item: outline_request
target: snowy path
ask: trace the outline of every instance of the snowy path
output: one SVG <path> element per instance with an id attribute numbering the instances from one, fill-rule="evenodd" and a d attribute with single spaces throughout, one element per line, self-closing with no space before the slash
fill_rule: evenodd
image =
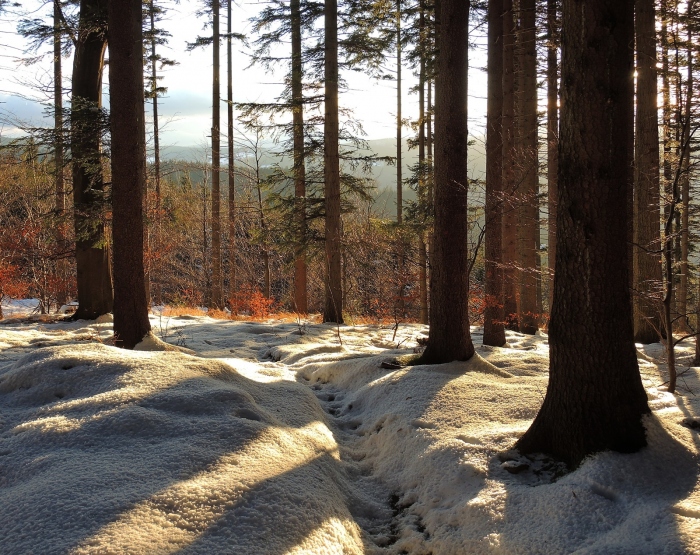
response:
<path id="1" fill-rule="evenodd" d="M 247 555 L 333 555 L 338 554 L 429 555 L 565 553 L 700 554 L 700 395 L 698 368 L 687 371 L 679 396 L 668 395 L 659 385 L 666 379 L 658 345 L 646 347 L 639 362 L 654 415 L 646 421 L 650 447 L 634 455 L 602 453 L 586 461 L 578 470 L 552 482 L 557 469 L 545 459 L 514 462 L 526 465 L 520 474 L 508 473 L 502 458 L 536 413 L 547 385 L 547 337 L 509 334 L 509 348 L 494 349 L 478 346 L 479 330 L 474 329 L 479 359 L 436 367 L 382 368 L 380 363 L 410 353 L 426 329 L 417 325 L 401 326 L 395 339 L 390 328 L 365 326 L 333 327 L 276 322 L 259 323 L 217 321 L 204 317 L 152 318 L 153 328 L 164 340 L 191 348 L 198 356 L 172 352 L 126 352 L 106 345 L 112 332 L 109 321 L 65 323 L 14 322 L 0 324 L 0 553 L 10 553 L 239 553 Z M 690 354 L 680 349 L 682 362 Z"/>

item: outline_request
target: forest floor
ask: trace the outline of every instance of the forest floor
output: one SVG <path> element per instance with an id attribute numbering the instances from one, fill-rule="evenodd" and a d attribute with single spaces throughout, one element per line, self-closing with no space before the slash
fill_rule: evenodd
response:
<path id="1" fill-rule="evenodd" d="M 662 345 L 638 346 L 640 368 L 653 414 L 645 419 L 649 446 L 636 454 L 599 453 L 569 474 L 548 458 L 523 458 L 509 450 L 533 419 L 547 390 L 548 337 L 509 333 L 507 348 L 482 347 L 480 328 L 472 328 L 478 355 L 468 363 L 399 367 L 427 334 L 427 327 L 408 323 L 398 327 L 366 325 L 336 327 L 305 322 L 240 322 L 216 320 L 203 316 L 152 316 L 155 336 L 183 350 L 124 351 L 111 346 L 111 321 L 43 322 L 4 307 L 9 318 L 0 324 L 0 553 L 97 553 L 372 554 L 451 555 L 494 553 L 700 554 L 700 369 L 683 367 L 677 396 L 666 393 Z M 689 364 L 693 346 L 679 347 L 680 366 Z M 161 341 L 147 341 L 144 349 L 163 349 Z"/>

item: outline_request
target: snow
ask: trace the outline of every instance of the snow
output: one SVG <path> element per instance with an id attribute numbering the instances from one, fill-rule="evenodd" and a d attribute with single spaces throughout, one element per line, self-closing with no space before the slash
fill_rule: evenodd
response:
<path id="1" fill-rule="evenodd" d="M 0 322 L 0 553 L 125 553 L 358 554 L 601 553 L 658 554 L 700 553 L 700 399 L 700 372 L 694 367 L 682 373 L 678 395 L 666 393 L 662 346 L 638 346 L 640 367 L 653 413 L 645 421 L 650 446 L 636 454 L 599 453 L 569 474 L 547 457 L 524 458 L 509 450 L 535 416 L 547 388 L 547 335 L 527 336 L 508 332 L 508 348 L 481 347 L 481 329 L 473 328 L 478 355 L 470 362 L 433 366 L 383 367 L 411 355 L 428 328 L 402 324 L 397 331 L 379 326 L 332 326 L 302 322 L 233 322 L 201 317 L 172 317 L 152 316 L 153 335 L 131 352 L 111 347 L 111 321 L 46 322 L 34 317 Z M 692 345 L 680 344 L 679 368 L 692 360 Z"/>

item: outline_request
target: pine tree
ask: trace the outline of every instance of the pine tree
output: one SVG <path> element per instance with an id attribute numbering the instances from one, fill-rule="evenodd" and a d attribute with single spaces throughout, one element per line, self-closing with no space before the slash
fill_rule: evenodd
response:
<path id="1" fill-rule="evenodd" d="M 141 201 L 146 187 L 145 133 L 142 17 L 142 0 L 111 0 L 109 4 L 110 97 L 112 194 L 114 251 L 114 326 L 115 344 L 130 350 L 150 332 L 144 263 L 143 205 Z"/>
<path id="2" fill-rule="evenodd" d="M 488 84 L 486 153 L 487 157 L 485 224 L 485 286 L 486 304 L 484 312 L 484 328 L 483 345 L 502 346 L 506 343 L 502 299 L 503 287 L 502 252 L 502 190 L 502 144 L 503 72 L 503 0 L 489 0 L 488 9 L 488 63 L 487 68 Z"/>
<path id="3" fill-rule="evenodd" d="M 337 29 L 338 23 L 337 0 L 327 0 L 325 4 L 324 47 L 324 80 L 325 84 L 324 103 L 325 107 L 324 130 L 324 167 L 325 229 L 325 300 L 323 322 L 343 323 L 343 298 L 341 264 L 341 242 L 339 145 L 338 82 L 339 78 L 338 65 L 338 40 Z"/>
<path id="4" fill-rule="evenodd" d="M 588 454 L 607 449 L 633 453 L 647 443 L 641 417 L 649 411 L 639 372 L 633 336 L 628 275 L 626 229 L 629 216 L 627 197 L 632 179 L 631 162 L 627 139 L 633 124 L 633 58 L 631 48 L 634 31 L 634 5 L 632 0 L 582 4 L 576 0 L 564 0 L 562 38 L 562 113 L 559 149 L 559 207 L 557 221 L 557 250 L 555 291 L 549 330 L 550 352 L 550 378 L 544 403 L 531 427 L 515 446 L 523 453 L 548 452 L 575 468 Z"/>
<path id="5" fill-rule="evenodd" d="M 106 192 L 102 173 L 101 136 L 107 126 L 101 107 L 102 87 L 102 74 L 106 44 L 107 0 L 81 0 L 79 21 L 73 66 L 71 116 L 71 144 L 73 175 L 73 187 L 78 297 L 79 306 L 73 318 L 93 319 L 112 310 L 113 304 L 112 276 L 109 243 L 105 225 L 104 213 Z"/>
<path id="6" fill-rule="evenodd" d="M 474 347 L 471 339 L 468 316 L 469 284 L 468 278 L 469 256 L 467 245 L 467 194 L 468 184 L 467 161 L 467 109 L 468 25 L 470 3 L 463 0 L 439 0 L 436 11 L 437 39 L 436 113 L 435 132 L 435 226 L 431 265 L 430 335 L 426 349 L 419 362 L 427 364 L 449 362 L 455 360 L 467 360 L 474 355 Z"/>
<path id="7" fill-rule="evenodd" d="M 657 98 L 656 45 L 655 12 L 653 0 L 635 0 L 636 18 L 637 90 L 635 158 L 634 253 L 634 333 L 636 342 L 651 343 L 658 341 L 658 331 L 660 324 L 655 290 L 661 282 L 661 258 L 658 253 L 660 245 L 659 148 Z"/>

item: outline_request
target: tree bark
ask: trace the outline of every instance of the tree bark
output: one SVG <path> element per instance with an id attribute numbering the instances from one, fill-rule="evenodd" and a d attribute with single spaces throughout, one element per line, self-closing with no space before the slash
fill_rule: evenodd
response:
<path id="1" fill-rule="evenodd" d="M 634 337 L 636 342 L 653 343 L 659 340 L 660 319 L 657 292 L 662 281 L 660 248 L 661 244 L 660 228 L 659 163 L 659 145 L 657 99 L 656 42 L 654 0 L 636 0 L 635 5 L 636 12 L 637 90 L 635 157 L 634 232 L 634 265 L 633 269 L 634 277 Z"/>
<path id="2" fill-rule="evenodd" d="M 435 137 L 435 226 L 431 271 L 430 333 L 427 347 L 421 358 L 421 363 L 432 364 L 449 362 L 455 360 L 467 360 L 473 356 L 474 348 L 470 334 L 468 314 L 469 304 L 469 268 L 467 202 L 468 179 L 467 164 L 467 112 L 468 26 L 470 2 L 462 0 L 439 0 L 436 11 L 436 24 L 438 32 L 438 46 L 436 90 Z"/>
<path id="3" fill-rule="evenodd" d="M 689 25 L 687 31 L 688 48 L 686 53 L 687 59 L 687 74 L 685 111 L 683 121 L 682 140 L 681 147 L 683 151 L 682 156 L 681 189 L 681 218 L 680 239 L 681 254 L 680 258 L 679 271 L 680 276 L 677 299 L 678 312 L 680 316 L 679 323 L 680 330 L 685 333 L 691 331 L 688 322 L 688 298 L 689 266 L 688 262 L 689 250 L 689 220 L 690 198 L 690 180 L 691 130 L 690 121 L 692 116 L 694 79 L 693 74 L 693 59 L 694 49 L 692 45 L 692 34 L 693 28 Z M 690 0 L 688 4 L 688 15 L 693 17 L 696 5 L 694 1 Z"/>
<path id="4" fill-rule="evenodd" d="M 515 81 L 514 77 L 515 39 L 516 26 L 514 21 L 513 0 L 504 0 L 503 7 L 504 32 L 503 37 L 503 96 L 502 119 L 502 156 L 503 172 L 502 176 L 503 198 L 503 307 L 507 329 L 519 331 L 517 289 L 517 258 L 518 254 L 517 235 L 518 224 L 517 205 L 517 188 L 515 146 Z"/>
<path id="5" fill-rule="evenodd" d="M 74 56 L 72 81 L 71 138 L 76 254 L 77 282 L 79 307 L 73 317 L 77 319 L 93 319 L 102 314 L 111 312 L 113 305 L 112 274 L 109 245 L 104 216 L 105 195 L 100 140 L 101 130 L 97 111 L 101 108 L 102 85 L 102 74 L 106 41 L 107 0 L 81 0 L 78 35 Z"/>
<path id="6" fill-rule="evenodd" d="M 232 0 L 228 0 L 227 5 L 227 102 L 228 176 L 228 199 L 229 269 L 229 299 L 237 290 L 236 277 L 236 212 L 235 189 L 235 167 L 234 144 L 233 86 L 232 47 Z"/>
<path id="7" fill-rule="evenodd" d="M 418 162 L 419 166 L 418 198 L 422 209 L 426 214 L 430 203 L 428 188 L 428 163 L 426 159 L 426 151 L 427 141 L 426 132 L 427 120 L 425 106 L 426 72 L 425 17 L 425 6 L 423 0 L 421 0 L 419 15 L 419 45 L 420 51 L 418 92 L 419 96 Z M 429 324 L 427 284 L 427 252 L 424 229 L 420 229 L 418 235 L 419 296 L 419 323 L 424 324 Z"/>
<path id="8" fill-rule="evenodd" d="M 324 151 L 325 237 L 325 305 L 323 318 L 324 322 L 343 323 L 342 273 L 341 266 L 341 222 L 340 199 L 339 140 L 338 80 L 337 0 L 327 0 L 325 4 L 325 56 L 324 67 L 325 89 Z"/>
<path id="9" fill-rule="evenodd" d="M 548 286 L 549 308 L 551 312 L 554 284 L 554 263 L 556 256 L 556 231 L 557 197 L 558 147 L 559 126 L 558 115 L 558 71 L 557 48 L 557 0 L 547 0 L 548 51 L 547 62 L 547 151 L 548 157 L 547 172 L 548 194 L 548 250 L 547 248 L 549 281 Z"/>
<path id="10" fill-rule="evenodd" d="M 531 427 L 515 446 L 523 453 L 546 452 L 575 468 L 587 455 L 606 449 L 632 453 L 647 444 L 641 419 L 649 410 L 639 371 L 634 345 L 628 275 L 626 230 L 628 217 L 627 198 L 633 178 L 627 136 L 633 124 L 633 0 L 582 3 L 577 0 L 564 0 L 563 9 L 562 117 L 559 150 L 559 194 L 557 226 L 558 241 L 554 301 L 549 331 L 550 351 L 550 378 L 544 403 Z"/>
<path id="11" fill-rule="evenodd" d="M 63 109 L 62 43 L 62 17 L 60 0 L 54 0 L 54 12 L 53 16 L 54 34 L 53 39 L 54 57 L 53 61 L 54 69 L 54 130 L 55 134 L 54 147 L 54 172 L 55 208 L 58 225 L 55 226 L 55 237 L 60 256 L 56 263 L 56 272 L 60 281 L 65 284 L 69 275 L 68 268 L 68 262 L 65 257 L 68 246 L 63 228 L 64 219 L 66 212 L 66 198 L 64 174 L 64 166 Z M 58 294 L 57 303 L 59 307 L 68 301 L 68 292 L 66 287 L 62 287 Z"/>
<path id="12" fill-rule="evenodd" d="M 213 71 L 212 94 L 212 211 L 211 219 L 212 223 L 211 251 L 212 263 L 212 280 L 210 308 L 223 308 L 221 264 L 222 260 L 221 251 L 221 202 L 220 179 L 220 66 L 220 29 L 219 16 L 220 0 L 213 0 L 212 4 L 213 14 Z"/>
<path id="13" fill-rule="evenodd" d="M 294 301 L 295 311 L 300 314 L 306 314 L 308 310 L 307 277 L 306 242 L 307 227 L 306 216 L 306 192 L 304 122 L 303 76 L 302 51 L 301 14 L 300 0 L 291 0 L 291 8 L 292 84 L 293 136 L 296 232 L 294 288 Z"/>
<path id="14" fill-rule="evenodd" d="M 502 346 L 506 343 L 502 300 L 503 290 L 502 246 L 502 136 L 501 132 L 503 95 L 502 77 L 503 71 L 503 0 L 489 0 L 488 9 L 488 57 L 487 68 L 488 90 L 487 95 L 486 183 L 485 232 L 485 285 L 486 305 L 484 313 L 484 328 L 483 345 Z"/>
<path id="15" fill-rule="evenodd" d="M 142 0 L 126 0 L 118 3 L 112 0 L 109 4 L 109 16 L 111 144 L 114 256 L 114 326 L 115 346 L 131 349 L 150 332 L 144 265 L 144 226 L 142 197 L 146 186 L 145 134 L 142 24 Z"/>
<path id="16" fill-rule="evenodd" d="M 521 165 L 520 179 L 518 184 L 519 198 L 519 229 L 519 265 L 521 269 L 519 317 L 520 321 L 520 332 L 534 335 L 538 329 L 538 315 L 537 280 L 539 248 L 538 217 L 539 212 L 538 189 L 537 66 L 536 47 L 535 0 L 520 0 L 520 17 L 518 61 L 520 75 L 519 106 L 519 161 Z"/>
<path id="17" fill-rule="evenodd" d="M 396 76 L 397 82 L 397 89 L 396 87 L 397 101 L 396 132 L 396 184 L 397 190 L 396 194 L 397 212 L 397 222 L 400 226 L 402 222 L 402 209 L 403 205 L 402 184 L 402 116 L 401 112 L 402 104 L 401 92 L 402 84 L 401 63 L 402 65 L 401 36 L 401 0 L 396 0 L 396 40 L 397 72 Z"/>

